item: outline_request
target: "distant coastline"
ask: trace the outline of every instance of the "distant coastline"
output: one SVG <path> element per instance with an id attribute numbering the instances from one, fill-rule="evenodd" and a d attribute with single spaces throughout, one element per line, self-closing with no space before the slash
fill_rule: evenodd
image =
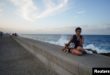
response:
<path id="1" fill-rule="evenodd" d="M 105 56 L 109 56 L 110 58 L 110 53 L 98 53 Z"/>

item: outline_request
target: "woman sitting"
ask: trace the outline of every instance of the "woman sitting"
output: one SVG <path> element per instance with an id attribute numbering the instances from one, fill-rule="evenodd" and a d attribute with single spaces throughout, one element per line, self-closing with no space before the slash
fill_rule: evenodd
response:
<path id="1" fill-rule="evenodd" d="M 75 30 L 76 34 L 72 36 L 71 41 L 70 39 L 69 43 L 65 44 L 65 48 L 63 50 L 69 49 L 69 52 L 76 55 L 81 55 L 85 53 L 85 50 L 83 48 L 84 39 L 82 35 L 81 34 L 82 29 L 79 27 L 78 26 Z M 72 42 L 74 44 L 74 48 L 71 48 L 69 47 Z"/>

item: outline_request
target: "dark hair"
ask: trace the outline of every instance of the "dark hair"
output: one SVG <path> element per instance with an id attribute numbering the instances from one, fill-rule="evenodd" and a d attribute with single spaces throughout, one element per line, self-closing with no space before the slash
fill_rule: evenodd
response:
<path id="1" fill-rule="evenodd" d="M 79 27 L 78 26 L 75 30 L 75 31 L 80 30 L 80 31 L 83 30 Z"/>

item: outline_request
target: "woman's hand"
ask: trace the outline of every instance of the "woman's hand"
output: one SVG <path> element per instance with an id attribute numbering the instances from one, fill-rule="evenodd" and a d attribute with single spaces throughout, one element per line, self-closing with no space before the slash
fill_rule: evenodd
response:
<path id="1" fill-rule="evenodd" d="M 65 46 L 69 46 L 68 42 L 67 44 L 66 42 Z"/>

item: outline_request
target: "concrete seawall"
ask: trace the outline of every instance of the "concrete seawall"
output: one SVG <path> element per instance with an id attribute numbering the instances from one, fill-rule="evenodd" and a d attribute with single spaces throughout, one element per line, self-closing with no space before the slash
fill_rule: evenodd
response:
<path id="1" fill-rule="evenodd" d="M 13 37 L 13 39 L 14 39 L 27 50 L 29 51 L 43 62 L 49 69 L 53 69 L 55 71 L 60 75 L 92 75 L 92 68 L 97 67 L 110 67 L 110 58 L 105 56 L 99 55 L 97 54 L 96 56 L 95 54 L 91 55 L 88 54 L 83 56 L 77 56 L 69 54 L 67 54 L 61 51 L 62 47 L 60 46 L 55 45 L 47 43 L 42 42 L 35 40 L 25 38 L 17 37 Z"/>
<path id="2" fill-rule="evenodd" d="M 0 38 L 0 75 L 58 75 L 55 71 L 48 69 L 48 67 L 37 58 L 31 53 L 24 48 L 18 43 L 9 36 L 11 35 L 4 34 L 2 38 Z"/>

